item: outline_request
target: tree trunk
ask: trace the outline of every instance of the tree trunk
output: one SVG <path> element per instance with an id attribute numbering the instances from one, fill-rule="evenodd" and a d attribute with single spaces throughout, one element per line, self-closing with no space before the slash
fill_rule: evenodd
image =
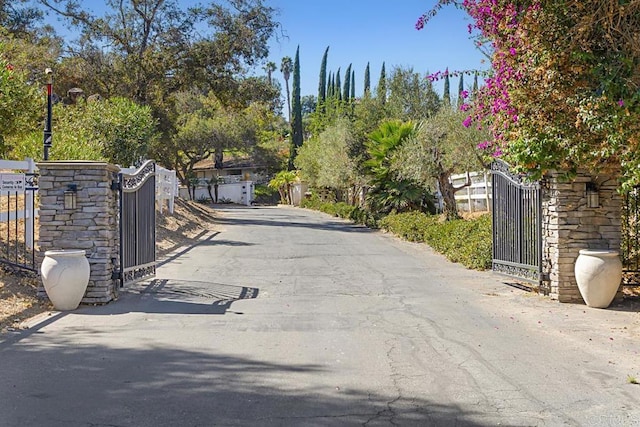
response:
<path id="1" fill-rule="evenodd" d="M 286 190 L 285 186 L 279 186 L 278 189 L 281 204 L 286 204 Z"/>
<path id="2" fill-rule="evenodd" d="M 353 206 L 357 206 L 357 197 L 358 189 L 356 184 L 353 184 L 351 187 L 351 191 L 352 191 L 350 199 L 350 205 Z"/>
<path id="3" fill-rule="evenodd" d="M 211 190 L 212 188 L 212 187 L 209 183 L 207 186 L 207 190 L 212 203 L 215 203 L 214 197 Z"/>
<path id="4" fill-rule="evenodd" d="M 288 78 L 285 78 L 286 98 L 287 98 L 288 118 L 289 123 L 291 123 L 292 118 L 291 113 L 291 109 L 290 92 L 288 80 Z"/>
<path id="5" fill-rule="evenodd" d="M 287 204 L 292 205 L 293 205 L 293 200 L 292 187 L 293 186 L 289 183 L 286 184 L 287 196 Z"/>
<path id="6" fill-rule="evenodd" d="M 443 202 L 443 212 L 445 215 L 447 221 L 456 219 L 460 219 L 455 198 L 455 194 L 456 190 L 450 180 L 450 174 L 442 171 L 437 177 L 439 188 Z"/>
<path id="7" fill-rule="evenodd" d="M 214 153 L 214 168 L 219 170 L 223 169 L 223 150 L 220 148 L 216 148 L 215 152 Z"/>

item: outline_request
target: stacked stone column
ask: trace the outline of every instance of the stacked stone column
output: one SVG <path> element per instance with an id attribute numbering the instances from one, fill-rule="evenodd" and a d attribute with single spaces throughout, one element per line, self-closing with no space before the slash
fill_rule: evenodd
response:
<path id="1" fill-rule="evenodd" d="M 39 184 L 40 208 L 39 248 L 42 255 L 48 250 L 73 249 L 85 250 L 91 269 L 89 283 L 82 303 L 95 304 L 107 303 L 117 297 L 118 281 L 112 278 L 113 272 L 117 270 L 119 259 L 118 198 L 117 191 L 112 190 L 112 184 L 117 178 L 119 170 L 115 165 L 102 162 L 67 161 L 63 162 L 42 162 L 37 165 L 40 173 Z M 76 188 L 76 209 L 65 209 L 64 199 L 65 192 Z"/>
<path id="2" fill-rule="evenodd" d="M 591 177 L 587 171 L 581 171 L 572 181 L 565 181 L 558 173 L 550 173 L 543 182 L 542 201 L 543 267 L 544 285 L 552 297 L 562 302 L 583 302 L 575 280 L 574 265 L 581 249 L 606 249 L 619 251 L 621 242 L 621 216 L 622 198 L 617 191 L 618 185 L 616 177 L 610 176 Z M 587 207 L 586 187 L 589 182 L 594 183 L 599 195 L 599 207 Z"/>

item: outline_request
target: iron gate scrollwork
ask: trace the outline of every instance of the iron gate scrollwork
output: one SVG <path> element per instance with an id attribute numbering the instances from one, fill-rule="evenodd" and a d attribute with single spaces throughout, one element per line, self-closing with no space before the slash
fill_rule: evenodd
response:
<path id="1" fill-rule="evenodd" d="M 39 267 L 36 261 L 35 237 L 37 209 L 36 196 L 38 192 L 38 174 L 33 166 L 21 173 L 3 173 L 2 180 L 2 187 L 0 191 L 0 263 L 23 270 L 37 272 Z"/>
<path id="2" fill-rule="evenodd" d="M 510 171 L 509 165 L 502 161 L 497 160 L 491 163 L 492 176 L 493 224 L 493 256 L 492 267 L 494 271 L 541 283 L 542 275 L 542 213 L 541 192 L 540 183 L 527 181 L 525 176 L 514 174 Z"/>
<path id="3" fill-rule="evenodd" d="M 156 190 L 155 179 L 155 162 L 148 160 L 132 174 L 119 173 L 120 209 L 120 277 L 122 286 L 155 276 L 156 264 L 155 240 L 156 236 L 155 199 Z"/>
<path id="4" fill-rule="evenodd" d="M 635 187 L 623 194 L 622 220 L 621 222 L 622 230 L 621 255 L 623 266 L 623 285 L 636 286 L 640 285 L 640 187 Z"/>

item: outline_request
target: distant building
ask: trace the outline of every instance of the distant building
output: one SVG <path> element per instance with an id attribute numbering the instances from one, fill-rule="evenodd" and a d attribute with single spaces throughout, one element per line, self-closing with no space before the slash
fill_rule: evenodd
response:
<path id="1" fill-rule="evenodd" d="M 198 162 L 194 167 L 194 171 L 198 179 L 205 182 L 210 180 L 216 176 L 220 178 L 221 183 L 233 183 L 243 181 L 252 181 L 259 184 L 268 182 L 268 178 L 264 171 L 264 166 L 257 164 L 251 157 L 236 157 L 230 156 L 224 160 L 221 169 L 215 169 L 213 159 L 208 159 Z"/>

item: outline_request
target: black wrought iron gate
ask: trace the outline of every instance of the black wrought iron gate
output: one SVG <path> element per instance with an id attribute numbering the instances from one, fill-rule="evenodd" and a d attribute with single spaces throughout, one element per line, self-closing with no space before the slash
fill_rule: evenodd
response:
<path id="1" fill-rule="evenodd" d="M 155 276 L 156 262 L 155 239 L 156 235 L 155 200 L 156 189 L 155 180 L 155 163 L 147 160 L 140 168 L 131 174 L 125 173 L 119 173 L 120 207 L 120 272 L 121 286 Z"/>
<path id="2" fill-rule="evenodd" d="M 622 229 L 621 251 L 623 266 L 623 285 L 637 286 L 640 285 L 640 187 L 635 187 L 623 194 L 622 219 L 621 223 Z"/>
<path id="3" fill-rule="evenodd" d="M 35 237 L 37 212 L 38 174 L 32 159 L 25 162 L 19 161 L 2 161 L 2 166 L 14 168 L 23 171 L 18 173 L 10 172 L 0 174 L 0 263 L 21 269 L 37 272 L 39 267 L 36 261 Z"/>
<path id="4" fill-rule="evenodd" d="M 493 270 L 499 272 L 540 283 L 542 274 L 542 235 L 541 226 L 542 210 L 540 186 L 538 182 L 526 182 L 525 177 L 511 173 L 507 164 L 501 161 L 494 161 L 491 166 L 492 171 L 493 231 L 493 257 L 492 266 Z"/>

